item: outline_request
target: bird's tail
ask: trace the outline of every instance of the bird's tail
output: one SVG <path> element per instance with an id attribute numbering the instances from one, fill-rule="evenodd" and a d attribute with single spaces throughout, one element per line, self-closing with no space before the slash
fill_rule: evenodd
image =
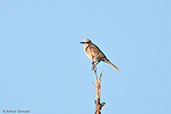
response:
<path id="1" fill-rule="evenodd" d="M 109 64 L 117 71 L 118 71 L 120 70 L 107 59 L 104 61 Z"/>

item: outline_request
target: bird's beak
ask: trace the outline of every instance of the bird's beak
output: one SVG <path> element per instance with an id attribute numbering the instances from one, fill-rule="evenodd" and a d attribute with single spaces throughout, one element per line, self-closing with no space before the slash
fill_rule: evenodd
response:
<path id="1" fill-rule="evenodd" d="M 84 44 L 84 42 L 80 42 L 80 44 Z"/>

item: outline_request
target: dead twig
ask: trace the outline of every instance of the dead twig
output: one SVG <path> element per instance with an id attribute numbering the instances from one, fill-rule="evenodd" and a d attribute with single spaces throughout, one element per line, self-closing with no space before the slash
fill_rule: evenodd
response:
<path id="1" fill-rule="evenodd" d="M 96 69 L 96 65 L 94 65 L 93 68 L 95 75 L 95 83 L 92 82 L 92 83 L 96 88 L 96 98 L 95 103 L 96 105 L 95 114 L 101 114 L 101 111 L 102 107 L 106 104 L 104 102 L 100 103 L 100 94 L 101 84 L 100 86 L 102 74 L 103 71 L 100 72 L 99 79 L 97 77 Z"/>

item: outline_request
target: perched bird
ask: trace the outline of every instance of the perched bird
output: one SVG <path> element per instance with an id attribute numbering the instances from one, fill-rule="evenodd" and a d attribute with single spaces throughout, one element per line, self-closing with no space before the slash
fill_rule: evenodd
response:
<path id="1" fill-rule="evenodd" d="M 96 64 L 96 65 L 101 61 L 103 61 L 109 64 L 115 69 L 118 71 L 120 70 L 114 65 L 110 62 L 100 49 L 88 39 L 84 39 L 83 42 L 79 42 L 82 44 L 83 44 L 85 54 L 89 57 L 88 58 L 92 60 L 92 62 L 93 66 L 95 62 Z"/>

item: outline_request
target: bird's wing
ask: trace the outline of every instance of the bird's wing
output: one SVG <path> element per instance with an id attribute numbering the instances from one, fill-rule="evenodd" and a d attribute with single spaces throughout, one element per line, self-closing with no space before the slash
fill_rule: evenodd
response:
<path id="1" fill-rule="evenodd" d="M 97 56 L 101 58 L 106 58 L 106 57 L 100 49 L 95 45 L 90 45 L 91 55 L 93 56 Z"/>
<path id="2" fill-rule="evenodd" d="M 94 57 L 99 55 L 99 51 L 95 45 L 90 45 L 89 48 L 92 56 Z"/>

